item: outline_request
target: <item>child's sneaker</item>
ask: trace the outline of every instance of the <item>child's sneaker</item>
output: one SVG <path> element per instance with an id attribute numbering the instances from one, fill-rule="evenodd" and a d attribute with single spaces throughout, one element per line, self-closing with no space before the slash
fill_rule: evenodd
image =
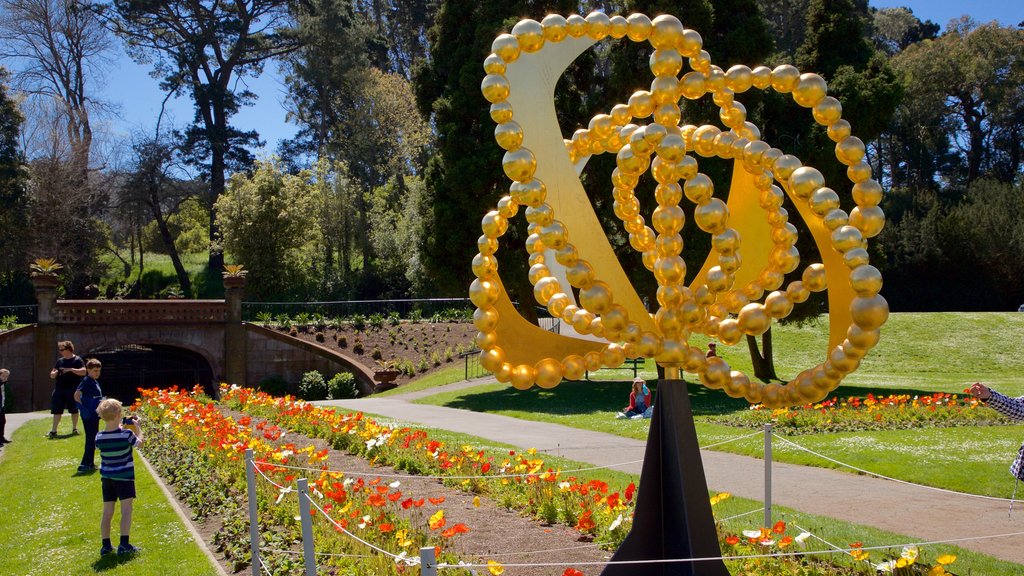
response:
<path id="1" fill-rule="evenodd" d="M 123 555 L 132 554 L 136 553 L 141 552 L 141 549 L 131 544 L 124 545 L 119 545 L 117 552 L 118 555 Z"/>
<path id="2" fill-rule="evenodd" d="M 78 432 L 77 428 L 73 428 L 72 433 L 72 435 L 79 435 L 79 430 Z"/>
<path id="3" fill-rule="evenodd" d="M 105 556 L 112 553 L 114 551 L 113 550 L 112 546 L 104 545 L 105 546 L 101 547 L 100 554 L 101 556 Z"/>
<path id="4" fill-rule="evenodd" d="M 51 431 L 46 434 L 46 438 L 53 439 L 57 437 L 57 433 L 55 431 Z"/>

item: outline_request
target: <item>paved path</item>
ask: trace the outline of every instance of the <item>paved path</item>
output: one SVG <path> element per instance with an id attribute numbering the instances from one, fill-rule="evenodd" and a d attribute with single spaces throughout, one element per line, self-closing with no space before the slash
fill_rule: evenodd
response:
<path id="1" fill-rule="evenodd" d="M 914 541 L 925 542 L 1024 532 L 1024 504 L 1020 504 L 1012 520 L 1007 516 L 1008 502 L 955 494 L 864 476 L 812 467 L 775 463 L 772 470 L 772 499 L 774 504 L 906 535 Z M 476 380 L 404 395 L 323 402 L 350 410 L 376 414 L 404 422 L 468 434 L 600 466 L 616 465 L 632 461 L 615 469 L 640 474 L 640 457 L 646 442 L 609 434 L 464 410 L 410 403 L 410 400 L 442 392 L 478 385 L 486 381 Z M 764 460 L 720 452 L 704 450 L 702 456 L 709 489 L 761 501 L 764 496 Z M 1024 565 L 1024 534 L 1009 537 L 980 539 L 956 543 L 961 547 Z M 762 516 L 751 515 L 754 523 L 760 523 Z"/>

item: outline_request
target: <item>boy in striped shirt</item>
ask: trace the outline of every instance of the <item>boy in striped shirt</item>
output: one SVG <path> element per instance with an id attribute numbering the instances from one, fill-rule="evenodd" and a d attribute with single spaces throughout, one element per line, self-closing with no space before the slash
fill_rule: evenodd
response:
<path id="1" fill-rule="evenodd" d="M 138 416 L 133 417 L 130 421 L 138 431 L 138 435 L 121 423 L 130 424 L 122 421 L 122 403 L 115 399 L 105 399 L 98 405 L 97 412 L 104 422 L 105 428 L 96 434 L 96 448 L 100 451 L 101 462 L 100 471 L 103 499 L 103 512 L 101 526 L 102 547 L 100 552 L 101 556 L 113 552 L 110 537 L 111 525 L 116 501 L 121 500 L 120 541 L 117 551 L 118 555 L 138 552 L 140 549 L 130 544 L 129 539 L 133 501 L 136 496 L 132 447 L 140 446 L 143 440 Z"/>

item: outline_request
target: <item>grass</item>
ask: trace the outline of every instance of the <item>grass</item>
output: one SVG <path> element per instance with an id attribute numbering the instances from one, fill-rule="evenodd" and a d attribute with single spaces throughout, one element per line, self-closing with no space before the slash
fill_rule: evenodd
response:
<path id="1" fill-rule="evenodd" d="M 203 576 L 217 573 L 192 537 L 144 466 L 137 461 L 136 474 L 137 497 L 132 522 L 132 543 L 142 548 L 141 554 L 133 557 L 99 556 L 99 527 L 102 505 L 98 472 L 79 476 L 75 471 L 81 457 L 82 437 L 62 437 L 54 441 L 43 438 L 50 424 L 46 419 L 28 422 L 14 433 L 13 443 L 3 448 L 4 455 L 0 463 L 0 500 L 3 504 L 5 530 L 0 530 L 0 555 L 3 573 L 27 576 L 72 576 L 102 573 L 112 576 Z M 113 520 L 112 539 L 116 548 L 120 515 L 118 507 Z"/>
<path id="2" fill-rule="evenodd" d="M 147 252 L 143 256 L 145 268 L 143 272 L 143 297 L 152 297 L 158 292 L 167 286 L 179 284 L 170 255 Z M 207 266 L 209 255 L 205 253 L 180 253 L 180 259 L 193 285 L 193 290 L 198 290 L 198 297 L 205 298 L 222 296 L 223 291 L 219 277 L 212 282 L 207 282 Z M 102 256 L 103 262 L 110 268 L 110 274 L 101 281 L 100 292 L 104 293 L 108 285 L 125 280 L 123 262 L 110 253 Z M 131 282 L 139 279 L 138 255 L 132 267 L 128 278 Z M 126 254 L 121 254 L 126 259 L 130 257 Z"/>
<path id="3" fill-rule="evenodd" d="M 840 546 L 860 541 L 866 546 L 895 544 L 890 555 L 884 556 L 879 552 L 871 552 L 871 559 L 876 563 L 889 558 L 898 557 L 903 544 L 916 541 L 910 537 L 866 526 L 849 523 L 822 516 L 807 514 L 782 506 L 773 506 L 773 520 L 783 520 L 791 525 L 796 524 L 817 536 Z M 982 574 L 992 576 L 1016 574 L 1020 573 L 1020 565 L 1003 561 L 981 554 L 949 545 L 939 545 L 922 549 L 924 561 L 932 561 L 941 554 L 955 554 L 958 560 L 949 568 L 958 574 Z M 416 428 L 426 430 L 432 439 L 439 440 L 450 446 L 471 445 L 482 449 L 517 450 L 524 448 L 445 430 L 412 425 Z M 716 518 L 726 518 L 762 509 L 762 503 L 732 496 L 714 507 Z M 612 490 L 620 490 L 631 482 L 637 482 L 639 476 L 607 469 L 590 470 L 580 475 L 589 479 L 597 479 L 608 483 Z M 759 511 L 723 523 L 723 528 L 732 533 L 759 528 L 764 515 Z M 590 465 L 554 456 L 544 455 L 545 466 L 565 470 L 589 468 Z M 830 554 L 825 558 L 838 562 L 849 561 L 842 554 Z M 367 413 L 371 417 L 383 423 L 394 423 L 392 419 Z M 820 544 L 809 549 L 823 550 L 828 548 Z M 795 536 L 801 530 L 791 529 L 789 533 Z"/>

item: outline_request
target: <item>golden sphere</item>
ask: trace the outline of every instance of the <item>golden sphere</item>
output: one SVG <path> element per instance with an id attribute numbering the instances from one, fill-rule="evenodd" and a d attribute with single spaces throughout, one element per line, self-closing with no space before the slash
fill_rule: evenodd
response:
<path id="1" fill-rule="evenodd" d="M 545 37 L 544 29 L 540 22 L 530 19 L 523 19 L 513 26 L 511 33 L 518 40 L 521 51 L 529 53 L 536 52 L 543 48 Z"/>
<path id="2" fill-rule="evenodd" d="M 538 263 L 531 266 L 528 275 L 531 284 L 536 285 L 542 279 L 551 275 L 548 267 L 542 263 Z"/>
<path id="3" fill-rule="evenodd" d="M 829 187 L 821 187 L 812 193 L 808 200 L 811 210 L 817 215 L 823 217 L 829 212 L 834 209 L 839 208 L 840 204 L 840 199 L 837 193 Z"/>
<path id="4" fill-rule="evenodd" d="M 805 200 L 809 199 L 813 193 L 824 186 L 825 182 L 823 175 L 816 168 L 805 166 L 801 166 L 793 171 L 788 180 L 791 192 L 798 198 Z M 775 163 L 778 167 L 779 162 Z"/>
<path id="5" fill-rule="evenodd" d="M 678 81 L 674 76 L 658 76 L 653 80 L 650 91 L 654 105 L 651 110 L 652 114 L 656 106 L 677 102 L 678 97 L 677 93 L 679 92 Z"/>
<path id="6" fill-rule="evenodd" d="M 491 238 L 486 235 L 481 235 L 478 239 L 478 248 L 481 255 L 486 256 L 494 255 L 498 248 L 498 243 L 495 238 Z"/>
<path id="7" fill-rule="evenodd" d="M 833 141 L 838 143 L 850 136 L 852 132 L 849 122 L 845 120 L 839 120 L 827 127 L 827 136 Z"/>
<path id="8" fill-rule="evenodd" d="M 482 332 L 493 332 L 497 324 L 499 315 L 497 311 L 493 308 L 478 308 L 473 315 L 473 321 L 478 330 Z"/>
<path id="9" fill-rule="evenodd" d="M 711 234 L 716 234 L 722 232 L 726 227 L 729 216 L 729 210 L 725 202 L 717 198 L 711 198 L 704 203 L 698 205 L 694 212 L 694 219 L 700 229 Z"/>
<path id="10" fill-rule="evenodd" d="M 594 11 L 587 15 L 585 19 L 589 26 L 587 35 L 594 40 L 601 40 L 609 34 L 611 29 L 611 24 L 610 19 L 604 12 Z"/>
<path id="11" fill-rule="evenodd" d="M 655 49 L 661 49 L 674 48 L 682 42 L 684 29 L 680 21 L 674 16 L 666 14 L 662 14 L 654 18 L 652 22 L 652 28 L 648 40 Z"/>
<path id="12" fill-rule="evenodd" d="M 683 185 L 683 191 L 687 198 L 692 202 L 699 205 L 707 202 L 712 198 L 713 190 L 713 184 L 710 178 L 704 174 L 698 173 L 693 177 L 685 181 Z"/>
<path id="13" fill-rule="evenodd" d="M 505 61 L 495 54 L 490 54 L 484 61 L 484 71 L 489 74 L 503 75 L 506 71 L 507 67 Z"/>
<path id="14" fill-rule="evenodd" d="M 674 340 L 667 340 L 663 342 L 661 350 L 655 360 L 661 365 L 664 366 L 681 367 L 686 360 L 686 356 L 687 348 L 685 344 Z"/>
<path id="15" fill-rule="evenodd" d="M 742 262 L 741 256 L 737 251 L 732 254 L 720 254 L 718 258 L 718 264 L 724 271 L 731 274 L 735 273 L 740 266 Z"/>
<path id="16" fill-rule="evenodd" d="M 691 29 L 685 29 L 680 37 L 676 47 L 682 56 L 689 58 L 699 55 L 702 48 L 702 39 L 699 33 Z"/>
<path id="17" fill-rule="evenodd" d="M 604 367 L 611 368 L 615 368 L 621 365 L 625 360 L 625 352 L 622 346 L 611 342 L 600 354 L 601 363 Z"/>
<path id="18" fill-rule="evenodd" d="M 570 324 L 572 323 L 572 320 L 575 315 L 580 309 L 579 307 L 573 304 L 568 304 L 565 308 L 562 313 L 561 318 L 565 323 Z"/>
<path id="19" fill-rule="evenodd" d="M 508 224 L 508 220 L 500 215 L 497 211 L 492 210 L 483 217 L 481 226 L 485 236 L 492 238 L 497 238 L 503 235 L 507 229 Z"/>
<path id="20" fill-rule="evenodd" d="M 518 59 L 520 52 L 520 48 L 518 40 L 512 34 L 503 33 L 496 37 L 491 46 L 491 52 L 498 56 L 507 63 L 511 63 Z"/>
<path id="21" fill-rule="evenodd" d="M 847 356 L 841 346 L 837 346 L 829 355 L 829 361 L 834 369 L 844 375 L 851 373 L 859 366 L 859 360 Z"/>
<path id="22" fill-rule="evenodd" d="M 788 93 L 794 90 L 797 86 L 801 78 L 799 70 L 791 65 L 786 64 L 776 67 L 771 73 L 771 85 L 778 93 Z"/>
<path id="23" fill-rule="evenodd" d="M 710 82 L 712 80 L 709 77 L 711 73 L 711 62 L 710 55 L 706 50 L 701 50 L 699 53 L 689 58 L 690 67 L 694 70 L 705 74 L 705 76 L 709 78 L 706 81 Z"/>
<path id="24" fill-rule="evenodd" d="M 680 282 L 685 278 L 686 270 L 686 265 L 684 260 L 678 256 L 671 256 L 658 259 L 655 264 L 654 275 L 660 284 L 675 284 Z"/>
<path id="25" fill-rule="evenodd" d="M 881 295 L 877 295 L 870 297 L 858 297 L 854 299 L 851 305 L 851 310 L 853 321 L 856 325 L 865 330 L 873 330 L 879 328 L 887 320 L 889 313 L 889 308 L 886 300 Z"/>
<path id="26" fill-rule="evenodd" d="M 587 21 L 581 16 L 577 14 L 571 14 L 567 19 L 567 30 L 570 36 L 574 38 L 580 38 L 587 34 L 588 28 L 589 26 Z"/>
<path id="27" fill-rule="evenodd" d="M 628 27 L 628 22 L 622 15 L 613 15 L 609 21 L 609 35 L 615 39 L 619 39 L 627 35 Z"/>
<path id="28" fill-rule="evenodd" d="M 879 205 L 883 197 L 883 191 L 881 186 L 876 180 L 868 179 L 854 185 L 852 189 L 852 196 L 857 205 L 865 207 Z"/>
<path id="29" fill-rule="evenodd" d="M 528 207 L 526 211 L 526 218 L 528 222 L 541 226 L 545 226 L 554 221 L 554 213 L 552 208 L 549 204 L 543 203 L 541 205 Z"/>
<path id="30" fill-rule="evenodd" d="M 857 267 L 852 270 L 850 274 L 850 282 L 853 289 L 860 297 L 872 297 L 878 294 L 882 287 L 883 282 L 882 277 L 878 269 L 870 265 L 867 264 Z"/>
<path id="31" fill-rule="evenodd" d="M 490 108 L 490 115 L 493 121 L 499 124 L 509 122 L 513 116 L 513 111 L 510 103 L 504 101 L 492 104 Z"/>
<path id="32" fill-rule="evenodd" d="M 640 42 L 645 41 L 650 37 L 653 27 L 651 20 L 645 14 L 635 13 L 627 17 L 627 36 L 634 42 Z"/>
<path id="33" fill-rule="evenodd" d="M 547 358 L 535 364 L 536 383 L 539 387 L 549 389 L 555 387 L 561 382 L 563 374 L 563 368 L 562 363 L 555 359 L 551 358 Z"/>
<path id="34" fill-rule="evenodd" d="M 528 389 L 532 386 L 536 379 L 536 372 L 535 367 L 523 364 L 524 365 L 518 365 L 513 368 L 510 380 L 512 386 L 517 389 L 524 390 Z"/>
<path id="35" fill-rule="evenodd" d="M 684 370 L 691 373 L 697 373 L 705 371 L 707 364 L 705 354 L 702 349 L 687 346 L 683 366 Z"/>
<path id="36" fill-rule="evenodd" d="M 767 143 L 759 140 L 755 140 L 749 142 L 744 149 L 743 154 L 744 163 L 751 168 L 760 168 L 763 156 L 763 154 L 771 148 Z"/>
<path id="37" fill-rule="evenodd" d="M 646 118 L 652 114 L 655 106 L 650 92 L 644 91 L 638 91 L 629 97 L 628 104 L 631 116 L 635 118 Z"/>
<path id="38" fill-rule="evenodd" d="M 743 126 L 746 120 L 746 108 L 740 103 L 735 101 L 731 106 L 720 109 L 720 119 L 724 125 L 730 128 L 737 129 Z"/>
<path id="39" fill-rule="evenodd" d="M 547 306 L 549 313 L 554 317 L 561 317 L 568 306 L 572 304 L 571 298 L 563 292 L 558 292 L 549 299 Z"/>
<path id="40" fill-rule="evenodd" d="M 649 358 L 657 356 L 661 353 L 662 345 L 662 339 L 656 334 L 652 332 L 643 332 L 641 336 L 640 340 L 637 344 L 637 351 L 640 356 Z"/>
<path id="41" fill-rule="evenodd" d="M 672 102 L 666 103 L 659 106 L 654 110 L 653 117 L 655 122 L 663 126 L 670 126 L 674 127 L 679 124 L 681 117 L 681 110 L 675 102 L 676 98 L 675 96 Z M 681 134 L 669 134 L 674 135 L 681 137 Z"/>
<path id="42" fill-rule="evenodd" d="M 752 85 L 756 88 L 763 90 L 771 86 L 771 78 L 772 70 L 765 66 L 758 66 L 752 70 L 751 74 L 752 78 Z"/>
<path id="43" fill-rule="evenodd" d="M 852 249 L 861 247 L 863 237 L 859 229 L 852 226 L 846 225 L 838 228 L 832 232 L 831 239 L 833 245 L 837 251 L 844 253 Z"/>
<path id="44" fill-rule="evenodd" d="M 765 290 L 775 290 L 782 286 L 784 280 L 784 276 L 781 272 L 769 268 L 762 270 L 758 277 L 758 284 Z"/>
<path id="45" fill-rule="evenodd" d="M 495 346 L 491 348 L 482 350 L 479 360 L 482 367 L 493 372 L 500 368 L 501 364 L 505 362 L 505 353 L 502 348 Z"/>
<path id="46" fill-rule="evenodd" d="M 811 292 L 819 292 L 827 289 L 827 277 L 824 265 L 820 263 L 814 263 L 805 268 L 802 274 L 802 281 L 804 286 Z"/>
<path id="47" fill-rule="evenodd" d="M 780 245 L 789 246 L 794 244 L 798 237 L 798 231 L 792 223 L 787 222 L 784 226 L 772 229 L 770 233 L 771 238 L 774 243 Z"/>
<path id="48" fill-rule="evenodd" d="M 532 179 L 526 182 L 514 182 L 510 187 L 510 191 L 513 198 L 517 203 L 531 207 L 536 207 L 543 203 L 546 199 L 546 195 L 547 191 L 544 183 L 537 179 Z"/>
<path id="49" fill-rule="evenodd" d="M 662 76 L 669 75 L 674 76 L 678 74 L 682 68 L 683 63 L 682 56 L 673 48 L 655 50 L 649 58 L 649 66 L 652 72 L 656 76 Z"/>
<path id="50" fill-rule="evenodd" d="M 590 324 L 596 319 L 594 314 L 584 309 L 578 309 L 573 315 L 570 323 L 576 332 L 583 334 L 588 334 L 590 331 Z"/>
<path id="51" fill-rule="evenodd" d="M 549 14 L 542 19 L 541 24 L 543 28 L 544 38 L 548 41 L 557 43 L 565 39 L 568 35 L 566 18 L 558 14 Z"/>
<path id="52" fill-rule="evenodd" d="M 715 156 L 715 138 L 721 133 L 720 129 L 712 125 L 703 125 L 696 130 L 692 136 L 692 145 L 694 150 L 700 155 L 707 158 Z"/>
<path id="53" fill-rule="evenodd" d="M 794 88 L 792 92 L 794 100 L 799 105 L 804 107 L 811 108 L 822 102 L 827 95 L 827 85 L 824 79 L 819 75 L 812 73 L 805 73 L 800 76 L 797 84 Z"/>
<path id="54" fill-rule="evenodd" d="M 588 371 L 594 371 L 599 370 L 602 366 L 601 354 L 596 351 L 591 351 L 584 354 L 585 369 Z"/>
<path id="55" fill-rule="evenodd" d="M 497 340 L 497 334 L 493 332 L 477 332 L 474 341 L 475 345 L 482 350 L 489 350 L 495 347 Z"/>
<path id="56" fill-rule="evenodd" d="M 677 163 L 683 159 L 686 155 L 686 145 L 681 135 L 677 134 L 667 134 L 661 141 L 656 148 L 655 152 L 661 158 L 671 163 Z"/>
<path id="57" fill-rule="evenodd" d="M 847 170 L 847 175 L 850 180 L 856 184 L 863 182 L 871 178 L 872 174 L 872 169 L 870 165 L 862 160 L 855 164 L 849 166 Z"/>
<path id="58" fill-rule="evenodd" d="M 534 285 L 534 295 L 538 303 L 546 306 L 553 296 L 561 292 L 561 287 L 558 279 L 552 276 L 541 279 L 538 283 Z"/>
<path id="59" fill-rule="evenodd" d="M 816 122 L 821 125 L 828 127 L 840 119 L 842 114 L 842 105 L 838 100 L 828 95 L 812 108 L 812 114 Z"/>
<path id="60" fill-rule="evenodd" d="M 594 271 L 592 266 L 584 260 L 578 260 L 573 266 L 566 269 L 566 276 L 571 285 L 578 287 L 589 287 L 593 281 L 594 275 Z"/>
<path id="61" fill-rule="evenodd" d="M 881 231 L 885 223 L 885 217 L 881 208 L 877 206 L 862 207 L 858 206 L 851 211 L 849 218 L 850 224 L 854 226 L 860 230 L 865 238 L 869 238 L 877 236 Z"/>
<path id="62" fill-rule="evenodd" d="M 702 380 L 710 387 L 717 389 L 723 388 L 730 379 L 731 370 L 728 364 L 720 357 L 712 357 L 707 359 L 706 364 L 706 368 L 702 376 Z"/>
<path id="63" fill-rule="evenodd" d="M 789 300 L 797 304 L 805 302 L 809 298 L 810 292 L 803 284 L 802 281 L 795 281 L 790 283 L 786 290 L 786 295 Z"/>
<path id="64" fill-rule="evenodd" d="M 523 142 L 523 131 L 520 125 L 513 121 L 498 124 L 495 129 L 495 139 L 500 147 L 508 151 L 519 149 Z"/>
<path id="65" fill-rule="evenodd" d="M 498 74 L 489 74 L 481 81 L 481 91 L 486 100 L 492 103 L 497 103 L 506 101 L 510 93 L 510 85 L 508 80 L 504 75 Z"/>
<path id="66" fill-rule="evenodd" d="M 752 336 L 759 336 L 765 333 L 771 325 L 771 318 L 766 312 L 765 307 L 758 303 L 749 303 L 740 310 L 737 320 L 740 330 L 745 334 Z"/>
<path id="67" fill-rule="evenodd" d="M 729 380 L 725 382 L 724 390 L 729 397 L 736 398 L 740 398 L 746 396 L 750 383 L 749 378 L 741 372 L 737 371 L 731 371 Z"/>
<path id="68" fill-rule="evenodd" d="M 497 259 L 489 255 L 478 254 L 473 258 L 472 268 L 474 275 L 480 278 L 490 279 L 497 273 Z"/>
<path id="69" fill-rule="evenodd" d="M 736 252 L 740 247 L 741 241 L 739 233 L 735 230 L 731 228 L 727 229 L 717 234 L 712 237 L 712 247 L 721 255 L 730 255 Z"/>
<path id="70" fill-rule="evenodd" d="M 739 342 L 743 336 L 743 332 L 741 329 L 737 320 L 732 318 L 726 318 L 719 323 L 718 337 L 725 345 L 733 345 Z"/>
<path id="71" fill-rule="evenodd" d="M 795 270 L 799 265 L 800 258 L 798 249 L 794 246 L 785 247 L 776 245 L 771 251 L 769 255 L 769 262 L 772 267 L 782 272 L 783 274 L 787 274 Z"/>
<path id="72" fill-rule="evenodd" d="M 774 291 L 765 299 L 765 312 L 772 318 L 779 319 L 787 317 L 792 312 L 793 306 L 793 302 L 789 300 L 786 292 L 778 291 Z"/>
<path id="73" fill-rule="evenodd" d="M 763 385 L 762 392 L 763 403 L 766 407 L 773 408 L 781 407 L 785 394 L 782 386 L 776 383 Z"/>
<path id="74" fill-rule="evenodd" d="M 844 262 L 851 270 L 861 266 L 867 265 L 869 262 L 869 255 L 865 248 L 855 248 L 843 254 Z"/>
<path id="75" fill-rule="evenodd" d="M 731 90 L 737 93 L 742 93 L 750 89 L 753 83 L 753 76 L 749 67 L 742 65 L 733 65 L 726 73 L 726 86 Z"/>
<path id="76" fill-rule="evenodd" d="M 592 281 L 590 285 L 580 291 L 580 302 L 586 309 L 596 314 L 604 314 L 610 310 L 613 302 L 613 294 L 609 285 L 602 281 Z"/>
<path id="77" fill-rule="evenodd" d="M 773 163 L 771 167 L 776 179 L 781 182 L 788 182 L 790 178 L 802 165 L 801 161 L 796 156 L 785 154 L 778 157 Z"/>
<path id="78" fill-rule="evenodd" d="M 623 306 L 616 304 L 612 304 L 611 309 L 602 314 L 602 320 L 607 330 L 620 331 L 625 330 L 628 324 L 628 314 Z"/>
<path id="79" fill-rule="evenodd" d="M 478 278 L 471 283 L 469 293 L 470 299 L 473 304 L 480 308 L 490 308 L 498 299 L 500 294 L 500 290 L 497 284 L 489 280 L 482 280 Z"/>
<path id="80" fill-rule="evenodd" d="M 671 235 L 678 233 L 683 227 L 685 220 L 685 215 L 682 209 L 675 204 L 670 206 L 660 206 L 653 211 L 652 218 L 652 224 L 659 233 Z"/>
<path id="81" fill-rule="evenodd" d="M 501 216 L 507 219 L 512 218 L 518 213 L 519 204 L 509 196 L 503 196 L 499 201 L 497 205 L 497 210 Z"/>
<path id="82" fill-rule="evenodd" d="M 579 380 L 583 377 L 586 370 L 586 366 L 584 358 L 578 355 L 569 355 L 562 360 L 562 369 L 564 376 L 567 380 Z"/>
<path id="83" fill-rule="evenodd" d="M 846 212 L 841 209 L 837 208 L 829 211 L 823 218 L 823 222 L 828 229 L 833 231 L 849 223 L 849 218 Z"/>
<path id="84" fill-rule="evenodd" d="M 760 404 L 763 400 L 763 396 L 764 384 L 757 382 L 752 382 L 746 389 L 745 399 L 752 405 Z"/>
<path id="85" fill-rule="evenodd" d="M 519 182 L 527 182 L 532 179 L 535 172 L 537 164 L 536 159 L 532 152 L 524 148 L 520 148 L 516 150 L 506 152 L 503 158 L 502 163 L 503 169 L 505 173 L 511 180 Z"/>
<path id="86" fill-rule="evenodd" d="M 863 349 L 868 350 L 876 346 L 880 338 L 880 332 L 878 329 L 872 330 L 865 330 L 853 323 L 847 330 L 847 339 L 856 346 Z"/>
<path id="87" fill-rule="evenodd" d="M 732 277 L 718 266 L 711 267 L 707 274 L 707 289 L 713 293 L 718 293 L 729 289 Z"/>
<path id="88" fill-rule="evenodd" d="M 835 151 L 837 159 L 845 165 L 849 166 L 861 162 L 865 155 L 865 145 L 860 139 L 854 136 L 849 136 L 839 142 L 836 146 Z"/>
<path id="89" fill-rule="evenodd" d="M 846 356 L 852 359 L 859 360 L 863 358 L 867 351 L 855 345 L 847 339 L 840 345 Z"/>
<path id="90" fill-rule="evenodd" d="M 705 71 L 706 77 L 706 84 L 708 87 L 709 91 L 718 92 L 726 90 L 725 85 L 725 74 L 717 65 L 711 65 L 709 71 Z"/>

